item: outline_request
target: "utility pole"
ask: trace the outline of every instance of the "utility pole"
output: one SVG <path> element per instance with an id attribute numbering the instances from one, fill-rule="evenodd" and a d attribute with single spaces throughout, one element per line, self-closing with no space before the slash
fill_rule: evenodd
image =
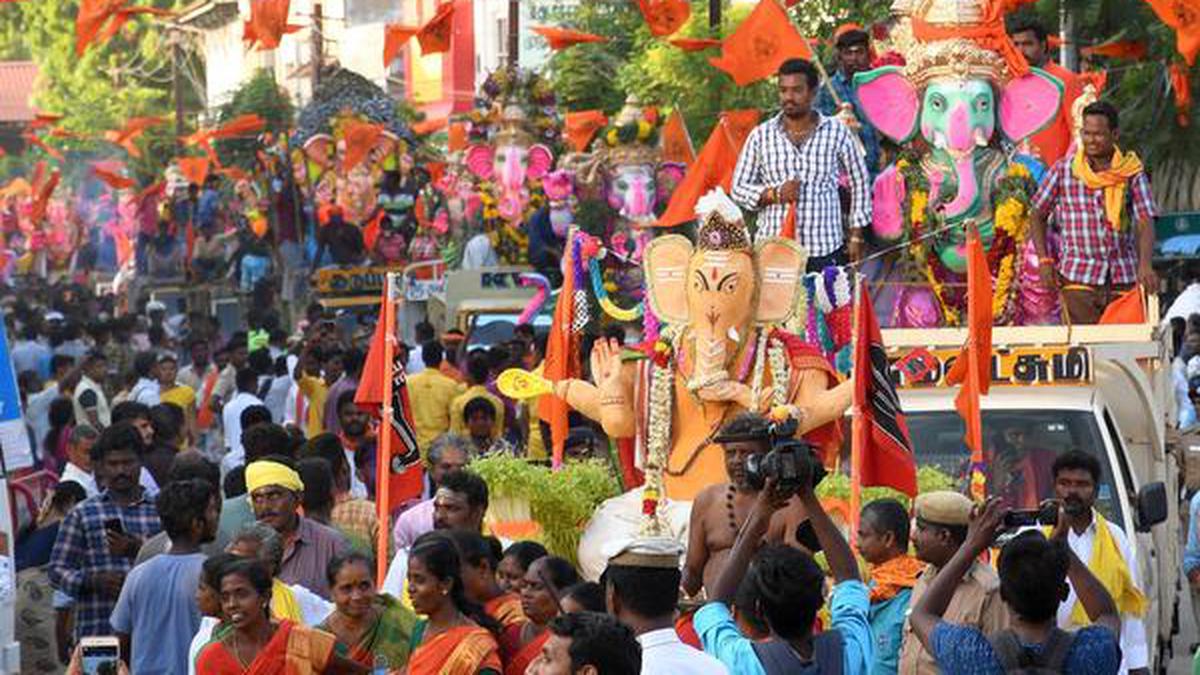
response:
<path id="1" fill-rule="evenodd" d="M 1060 50 L 1060 62 L 1064 68 L 1076 72 L 1080 69 L 1077 41 L 1078 35 L 1078 17 L 1077 12 L 1071 9 L 1066 2 L 1062 2 L 1059 11 L 1061 45 Z"/>
<path id="2" fill-rule="evenodd" d="M 720 37 L 721 19 L 721 0 L 709 0 L 709 6 L 708 15 L 710 32 L 716 37 Z"/>
<path id="3" fill-rule="evenodd" d="M 324 59 L 323 54 L 323 9 L 320 0 L 313 3 L 312 50 L 312 88 L 314 97 L 320 84 L 321 74 Z"/>
<path id="4" fill-rule="evenodd" d="M 174 103 L 175 129 L 176 144 L 181 146 L 184 133 L 183 77 L 182 72 L 184 55 L 181 43 L 182 35 L 180 31 L 175 30 L 171 32 L 172 54 L 172 86 Z"/>
<path id="5" fill-rule="evenodd" d="M 519 0 L 509 0 L 508 5 L 508 25 L 507 40 L 508 62 L 508 67 L 514 70 L 519 66 Z"/>

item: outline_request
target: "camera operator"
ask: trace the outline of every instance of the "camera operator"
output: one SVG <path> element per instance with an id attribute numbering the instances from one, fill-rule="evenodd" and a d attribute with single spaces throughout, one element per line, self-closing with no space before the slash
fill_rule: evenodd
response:
<path id="1" fill-rule="evenodd" d="M 1006 628 L 986 634 L 973 626 L 955 625 L 942 617 L 952 603 L 958 582 L 992 544 L 1007 512 L 997 497 L 975 508 L 964 544 L 956 551 L 914 607 L 910 620 L 914 634 L 936 657 L 938 667 L 947 675 L 1004 673 L 1021 668 L 1042 672 L 1116 674 L 1121 658 L 1116 636 L 1121 624 L 1114 601 L 1097 578 L 1085 566 L 1066 543 L 1069 527 L 1062 513 L 1048 540 L 1040 531 L 1025 531 L 1005 545 L 999 556 L 1000 593 L 1013 618 Z M 1068 596 L 1068 578 L 1093 624 L 1072 634 L 1056 627 L 1056 614 L 1060 602 Z"/>
<path id="2" fill-rule="evenodd" d="M 935 491 L 918 495 L 914 506 L 916 525 L 912 538 L 917 557 L 928 565 L 917 581 L 910 598 L 910 607 L 915 607 L 934 581 L 964 543 L 973 503 L 962 494 L 948 491 Z M 987 634 L 999 631 L 1008 624 L 1007 611 L 999 596 L 999 578 L 989 565 L 976 561 L 953 579 L 953 596 L 943 618 L 950 623 L 972 626 Z M 898 672 L 904 675 L 934 675 L 939 672 L 932 655 L 916 637 L 910 620 L 905 626 Z"/>
<path id="3" fill-rule="evenodd" d="M 848 675 L 867 673 L 873 660 L 874 647 L 868 620 L 869 603 L 867 587 L 860 581 L 857 564 L 851 549 L 814 494 L 813 476 L 815 457 L 796 464 L 800 470 L 793 481 L 785 476 L 768 475 L 754 502 L 750 515 L 712 589 L 713 600 L 697 611 L 693 622 L 705 650 L 722 661 L 732 673 L 773 675 L 777 673 L 838 672 Z M 831 630 L 813 636 L 814 618 L 824 602 L 824 574 L 810 554 L 785 545 L 769 544 L 759 549 L 775 514 L 795 495 L 806 512 L 836 581 L 830 601 Z M 757 643 L 740 634 L 729 607 L 743 578 L 758 592 L 758 607 L 770 630 L 770 639 Z"/>
<path id="4" fill-rule="evenodd" d="M 752 485 L 748 479 L 746 464 L 749 457 L 765 455 L 771 448 L 768 419 L 756 413 L 745 412 L 735 416 L 721 428 L 714 441 L 723 446 L 728 482 L 711 485 L 700 492 L 694 501 L 691 513 L 687 551 L 682 586 L 688 595 L 695 595 L 703 587 L 711 593 L 713 585 L 728 556 L 738 532 L 747 520 L 760 490 Z M 765 538 L 767 542 L 794 545 L 796 528 L 806 517 L 797 500 L 793 499 L 776 513 L 768 527 Z"/>

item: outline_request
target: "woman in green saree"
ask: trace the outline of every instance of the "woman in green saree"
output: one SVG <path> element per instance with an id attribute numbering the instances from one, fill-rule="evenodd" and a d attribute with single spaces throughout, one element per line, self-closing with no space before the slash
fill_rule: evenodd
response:
<path id="1" fill-rule="evenodd" d="M 368 667 L 386 666 L 389 670 L 399 669 L 407 663 L 409 657 L 411 632 L 416 622 L 416 615 L 396 599 L 384 593 L 377 593 L 372 571 L 373 565 L 368 557 L 357 551 L 352 551 L 331 559 L 328 569 L 328 579 L 336 608 L 318 628 L 334 634 L 341 645 L 348 646 L 345 657 Z"/>

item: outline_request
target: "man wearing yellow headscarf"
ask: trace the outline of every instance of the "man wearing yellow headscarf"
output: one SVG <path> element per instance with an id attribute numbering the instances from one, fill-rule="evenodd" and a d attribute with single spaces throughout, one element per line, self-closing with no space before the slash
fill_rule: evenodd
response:
<path id="1" fill-rule="evenodd" d="M 284 540 L 284 551 L 277 577 L 285 583 L 304 586 L 327 600 L 331 596 L 326 573 L 329 561 L 349 548 L 347 541 L 338 531 L 301 515 L 300 508 L 304 485 L 290 458 L 274 455 L 247 465 L 245 472 L 247 491 L 256 519 L 274 528 Z"/>
<path id="2" fill-rule="evenodd" d="M 1068 528 L 1067 543 L 1078 558 L 1083 561 L 1112 597 L 1121 616 L 1120 645 L 1123 659 L 1120 672 L 1138 672 L 1148 668 L 1149 652 L 1145 625 L 1142 618 L 1149 603 L 1140 589 L 1138 568 L 1134 551 L 1121 527 L 1105 519 L 1095 507 L 1102 466 L 1093 455 L 1080 451 L 1072 451 L 1056 458 L 1053 467 L 1055 497 L 1061 502 L 1060 514 Z M 1091 623 L 1072 586 L 1068 596 L 1058 609 L 1057 623 L 1063 630 L 1073 630 Z"/>
<path id="3" fill-rule="evenodd" d="M 1044 286 L 1056 293 L 1061 289 L 1065 318 L 1073 324 L 1097 323 L 1107 305 L 1119 294 L 1140 283 L 1146 293 L 1156 293 L 1159 285 L 1151 264 L 1154 242 L 1154 221 L 1157 211 L 1148 177 L 1135 153 L 1118 148 L 1119 112 L 1107 101 L 1098 101 L 1084 107 L 1079 146 L 1047 171 L 1033 200 L 1031 218 L 1032 236 L 1039 258 L 1040 277 Z M 1057 256 L 1047 243 L 1047 217 L 1051 214 L 1060 237 Z"/>

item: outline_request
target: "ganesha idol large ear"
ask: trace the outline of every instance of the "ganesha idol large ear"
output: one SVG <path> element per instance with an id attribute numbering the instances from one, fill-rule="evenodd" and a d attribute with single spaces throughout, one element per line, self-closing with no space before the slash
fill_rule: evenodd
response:
<path id="1" fill-rule="evenodd" d="M 669 324 L 685 324 L 689 319 L 686 284 L 688 268 L 693 251 L 693 245 L 687 237 L 680 235 L 667 235 L 655 238 L 647 245 L 643 258 L 643 262 L 648 288 L 648 298 L 652 310 L 659 319 Z"/>
<path id="2" fill-rule="evenodd" d="M 1029 73 L 1021 77 L 1013 79 L 1004 88 L 999 101 L 999 121 L 1001 129 L 1006 137 L 1015 143 L 1029 137 L 1043 129 L 1056 118 L 1063 95 L 1064 86 L 1060 79 L 1039 68 L 1031 68 Z"/>
<path id="3" fill-rule="evenodd" d="M 886 136 L 897 143 L 905 143 L 915 135 L 918 126 L 919 108 L 916 89 L 903 75 L 898 66 L 886 66 L 854 75 L 854 86 L 860 107 L 868 122 Z"/>
<path id="4" fill-rule="evenodd" d="M 795 241 L 781 238 L 768 238 L 756 246 L 756 262 L 760 279 L 759 284 L 758 303 L 755 314 L 756 321 L 765 324 L 776 324 L 786 322 L 793 314 L 799 293 L 803 292 L 802 280 L 807 263 L 808 255 L 806 249 Z"/>

